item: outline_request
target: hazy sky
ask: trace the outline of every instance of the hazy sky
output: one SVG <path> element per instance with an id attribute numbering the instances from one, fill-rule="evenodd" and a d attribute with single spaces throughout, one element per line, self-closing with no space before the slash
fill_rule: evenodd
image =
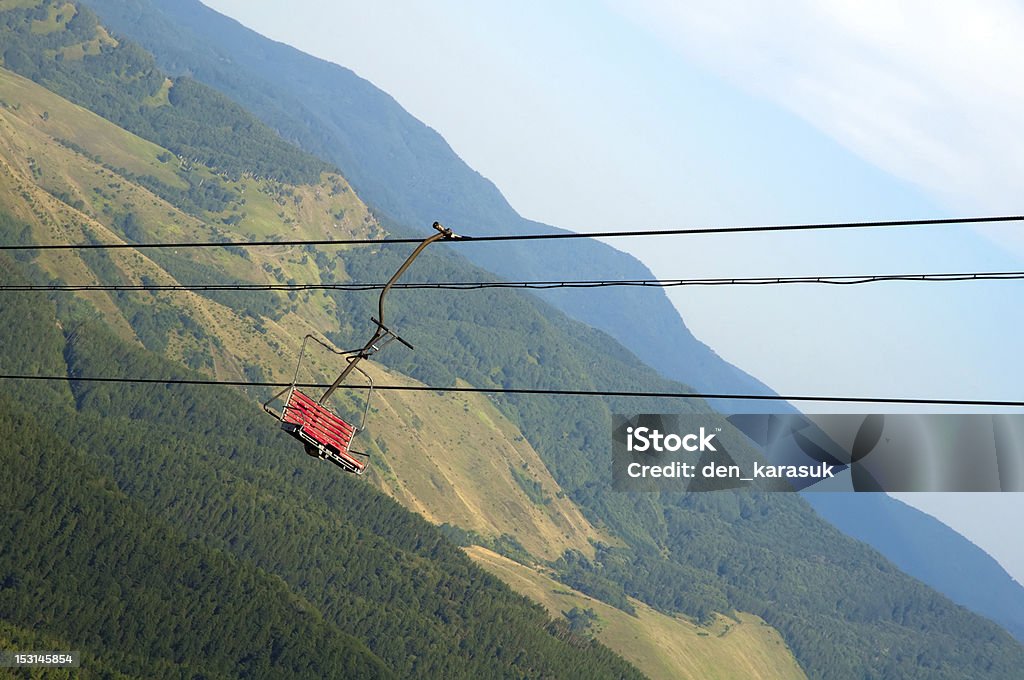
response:
<path id="1" fill-rule="evenodd" d="M 273 38 L 350 68 L 391 94 L 413 114 L 440 132 L 464 160 L 493 181 L 522 215 L 570 229 L 645 228 L 1024 213 L 1018 187 L 1024 179 L 1024 138 L 1017 123 L 1024 118 L 1024 10 L 1015 2 L 853 1 L 626 0 L 498 3 L 400 2 L 204 0 L 208 5 Z M 1023 282 L 884 285 L 850 287 L 681 288 L 669 294 L 694 333 L 726 358 L 781 392 L 1024 400 L 1024 358 L 1021 353 Z M 1024 269 L 1024 230 L 1017 224 L 984 230 L 960 227 L 818 234 L 618 240 L 611 243 L 638 256 L 660 277 L 737 276 L 944 272 Z M 1012 526 L 992 527 L 1013 499 L 975 499 L 969 503 L 920 498 L 917 502 L 984 546 L 1024 583 L 1024 548 Z"/>

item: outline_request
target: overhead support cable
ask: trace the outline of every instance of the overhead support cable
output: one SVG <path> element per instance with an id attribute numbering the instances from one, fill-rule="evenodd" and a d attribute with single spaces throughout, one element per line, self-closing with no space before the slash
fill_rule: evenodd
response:
<path id="1" fill-rule="evenodd" d="M 1022 222 L 1024 215 L 1003 215 L 998 216 L 846 222 L 828 222 L 795 224 L 718 227 L 697 227 L 649 230 L 624 230 L 583 233 L 558 231 L 549 233 L 486 235 L 479 236 L 461 235 L 459 239 L 444 242 L 456 244 L 487 242 L 582 239 L 748 233 L 818 231 L 822 230 L 914 227 Z M 236 241 L 117 243 L 89 243 L 67 244 L 49 243 L 0 245 L 0 251 L 53 250 L 171 249 L 219 248 L 248 248 L 286 246 L 339 246 L 385 244 L 417 244 L 422 240 L 414 237 L 403 238 L 294 240 L 277 239 Z"/>
<path id="2" fill-rule="evenodd" d="M 872 397 L 829 395 L 789 395 L 686 392 L 560 389 L 544 388 L 507 388 L 443 387 L 412 385 L 375 385 L 374 390 L 391 391 L 499 394 L 553 396 L 689 399 L 719 399 L 765 401 L 793 401 L 802 402 L 892 404 L 997 407 L 1024 407 L 1024 401 L 1010 400 L 988 400 L 949 398 L 891 397 Z M 55 376 L 0 374 L 0 380 L 47 381 L 95 383 L 212 386 L 263 387 L 277 388 L 288 387 L 292 383 L 261 381 L 236 381 L 209 379 L 139 378 L 89 376 Z M 296 383 L 296 387 L 316 389 L 330 387 L 320 383 Z"/>
<path id="3" fill-rule="evenodd" d="M 395 283 L 391 288 L 414 290 L 537 289 L 633 287 L 670 288 L 674 287 L 739 285 L 756 286 L 798 284 L 857 285 L 882 282 L 930 282 L 935 283 L 992 280 L 1024 280 L 1024 270 L 998 272 L 922 273 L 910 274 L 844 275 L 774 277 L 733 277 L 674 279 L 594 280 L 556 281 L 468 281 Z M 294 284 L 259 284 L 255 283 L 225 284 L 0 284 L 0 292 L 163 292 L 186 291 L 196 292 L 217 291 L 360 291 L 382 290 L 386 283 L 342 283 Z"/>

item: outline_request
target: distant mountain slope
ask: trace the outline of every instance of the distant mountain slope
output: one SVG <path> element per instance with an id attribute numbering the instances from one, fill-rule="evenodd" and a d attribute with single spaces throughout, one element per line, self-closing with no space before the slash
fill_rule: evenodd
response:
<path id="1" fill-rule="evenodd" d="M 87 0 L 108 26 L 146 46 L 169 73 L 186 74 L 229 95 L 301 147 L 336 163 L 370 205 L 404 225 L 422 225 L 437 220 L 469 234 L 482 234 L 563 231 L 519 216 L 492 183 L 466 165 L 439 134 L 410 115 L 394 99 L 351 71 L 266 39 L 193 0 Z M 691 334 L 662 290 L 606 289 L 595 291 L 546 292 L 539 295 L 577 320 L 605 331 L 667 377 L 706 391 L 768 394 L 770 389 L 725 361 Z M 575 241 L 471 246 L 459 252 L 482 267 L 509 279 L 542 279 L 653 278 L 649 269 L 636 259 L 597 241 Z"/>
<path id="2" fill-rule="evenodd" d="M 952 529 L 928 515 L 884 494 L 853 494 L 807 493 L 803 497 L 823 517 L 845 533 L 874 547 L 903 570 L 944 594 L 954 601 L 999 623 L 1018 639 L 1024 642 L 1024 586 L 1012 579 L 993 558 Z"/>

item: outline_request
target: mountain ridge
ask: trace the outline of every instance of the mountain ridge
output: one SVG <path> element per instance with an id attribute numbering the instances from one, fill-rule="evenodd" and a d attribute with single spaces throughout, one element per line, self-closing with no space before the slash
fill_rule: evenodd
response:
<path id="1" fill-rule="evenodd" d="M 493 183 L 465 164 L 436 131 L 408 114 L 393 98 L 346 68 L 304 54 L 291 47 L 265 38 L 195 1 L 87 0 L 114 29 L 128 33 L 155 53 L 160 64 L 171 73 L 186 73 L 230 95 L 304 149 L 326 155 L 339 166 L 361 195 L 381 213 L 385 223 L 428 224 L 437 219 L 463 233 L 479 235 L 525 232 L 564 233 L 562 229 L 520 217 Z M 727 362 L 693 336 L 663 291 L 610 289 L 594 294 L 584 291 L 537 291 L 538 296 L 580 321 L 610 334 L 665 376 L 703 391 L 772 394 L 769 387 Z M 598 241 L 533 244 L 504 243 L 500 249 L 478 245 L 464 254 L 471 262 L 512 280 L 559 278 L 597 279 L 610 272 L 625 278 L 654 278 L 649 269 L 637 259 Z M 743 402 L 715 401 L 715 406 L 727 410 L 750 408 Z M 146 8 L 153 8 L 178 22 L 159 21 Z M 287 107 L 269 93 L 289 92 Z M 233 68 L 245 71 L 244 80 L 233 74 Z M 198 44 L 191 32 L 206 39 Z"/>

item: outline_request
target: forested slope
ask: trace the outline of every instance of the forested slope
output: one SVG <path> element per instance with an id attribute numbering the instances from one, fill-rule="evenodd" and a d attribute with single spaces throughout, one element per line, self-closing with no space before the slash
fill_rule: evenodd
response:
<path id="1" fill-rule="evenodd" d="M 294 677 L 640 677 L 626 664 L 600 645 L 572 636 L 542 611 L 475 567 L 433 527 L 367 485 L 324 466 L 313 466 L 240 395 L 225 389 L 78 384 L 10 383 L 0 404 L 3 468 L 11 483 L 2 500 L 5 519 L 0 574 L 0 619 L 62 639 L 121 671 L 138 677 Z M 185 374 L 149 352 L 124 345 L 97 324 L 79 330 L 70 341 L 61 332 L 52 307 L 21 298 L 0 307 L 0 333 L 6 370 L 54 374 L 117 374 L 126 368 L 170 376 Z M 5 280 L 16 278 L 8 262 L 0 262 Z"/>
<path id="2" fill-rule="evenodd" d="M 884 554 L 901 569 L 916 576 L 954 601 L 993 620 L 1004 627 L 1020 641 L 1024 641 L 1024 586 L 1014 580 L 996 560 L 952 529 L 924 513 L 884 494 L 826 494 L 810 493 L 805 496 L 809 504 L 826 519 L 849 535 L 867 543 Z"/>

